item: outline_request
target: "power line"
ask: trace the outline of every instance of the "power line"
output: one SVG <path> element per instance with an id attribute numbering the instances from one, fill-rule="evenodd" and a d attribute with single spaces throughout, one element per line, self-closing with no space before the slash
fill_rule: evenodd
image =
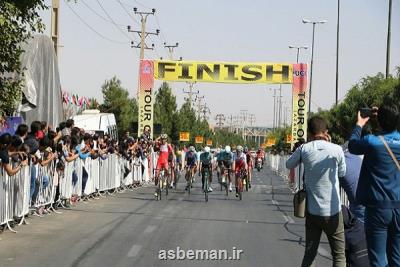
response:
<path id="1" fill-rule="evenodd" d="M 100 14 L 94 9 L 83 0 L 80 0 L 82 3 L 83 4 L 90 10 L 99 17 L 103 20 L 109 23 L 113 23 L 113 22 L 109 20 Z M 122 27 L 126 25 L 120 24 L 119 23 L 116 25 L 121 26 L 122 26 Z"/>
<path id="2" fill-rule="evenodd" d="M 123 31 L 118 26 L 109 14 L 105 9 L 102 4 L 101 4 L 99 0 L 96 0 L 96 1 L 101 8 L 109 19 L 111 20 L 114 25 L 118 30 L 121 33 L 127 38 L 132 41 L 135 41 L 131 38 Z"/>
<path id="3" fill-rule="evenodd" d="M 137 19 L 133 17 L 129 12 L 124 4 L 119 0 L 116 1 L 119 3 L 119 4 L 123 9 L 128 16 L 135 22 L 139 25 L 141 24 L 136 20 Z"/>
<path id="4" fill-rule="evenodd" d="M 150 7 L 146 6 L 138 1 L 136 0 L 134 0 L 137 4 L 145 8 L 150 9 L 152 9 Z"/>
<path id="5" fill-rule="evenodd" d="M 102 34 L 95 29 L 86 22 L 72 7 L 68 4 L 66 0 L 64 0 L 64 2 L 68 7 L 78 18 L 82 23 L 86 25 L 89 29 L 100 37 L 110 42 L 118 44 L 125 44 L 123 45 L 129 44 L 129 43 L 125 41 L 124 42 L 120 41 L 117 41 L 110 38 Z"/>
<path id="6" fill-rule="evenodd" d="M 162 37 L 162 41 L 166 43 L 167 41 L 163 33 L 163 31 L 161 31 L 160 23 L 159 22 L 158 17 L 156 14 L 155 17 L 157 25 L 161 32 L 159 33 L 161 33 L 160 37 Z"/>

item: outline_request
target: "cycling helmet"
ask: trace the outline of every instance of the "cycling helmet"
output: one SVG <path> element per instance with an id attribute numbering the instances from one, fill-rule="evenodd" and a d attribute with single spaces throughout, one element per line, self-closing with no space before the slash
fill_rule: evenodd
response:
<path id="1" fill-rule="evenodd" d="M 190 151 L 194 152 L 195 151 L 195 147 L 194 146 L 190 146 L 189 148 L 189 152 Z"/>
<path id="2" fill-rule="evenodd" d="M 160 138 L 165 140 L 168 139 L 168 135 L 164 133 L 165 134 L 161 134 L 160 137 Z"/>
<path id="3" fill-rule="evenodd" d="M 237 151 L 239 152 L 243 152 L 243 147 L 240 145 L 239 144 L 236 148 Z"/>
<path id="4" fill-rule="evenodd" d="M 210 147 L 206 146 L 204 149 L 204 152 L 209 153 L 210 151 Z"/>
<path id="5" fill-rule="evenodd" d="M 248 147 L 246 145 L 244 148 L 244 152 L 247 153 L 248 151 Z"/>
<path id="6" fill-rule="evenodd" d="M 231 152 L 231 147 L 230 146 L 226 146 L 225 149 L 226 152 L 229 153 Z"/>

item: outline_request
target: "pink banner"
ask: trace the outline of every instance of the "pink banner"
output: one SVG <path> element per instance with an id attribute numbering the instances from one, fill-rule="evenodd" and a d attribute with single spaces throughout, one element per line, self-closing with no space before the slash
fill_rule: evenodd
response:
<path id="1" fill-rule="evenodd" d="M 154 101 L 153 97 L 154 77 L 154 62 L 151 60 L 141 60 L 140 64 L 139 77 L 139 93 L 138 100 L 139 110 L 138 137 L 143 133 L 145 127 L 149 127 L 151 134 L 151 138 L 153 133 L 153 107 Z"/>

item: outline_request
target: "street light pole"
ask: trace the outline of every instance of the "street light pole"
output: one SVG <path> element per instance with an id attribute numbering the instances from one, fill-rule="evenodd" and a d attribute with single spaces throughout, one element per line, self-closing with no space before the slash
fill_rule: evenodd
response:
<path id="1" fill-rule="evenodd" d="M 390 52 L 391 34 L 391 29 L 392 5 L 392 0 L 389 0 L 388 26 L 387 41 L 386 61 L 386 78 L 388 78 L 390 70 Z"/>
<path id="2" fill-rule="evenodd" d="M 339 91 L 339 87 L 338 83 L 339 79 L 339 38 L 340 20 L 340 0 L 338 0 L 337 3 L 337 35 L 336 54 L 336 90 L 335 105 L 338 105 L 338 101 L 339 95 L 338 97 Z"/>
<path id="3" fill-rule="evenodd" d="M 323 24 L 327 22 L 326 20 L 316 21 L 312 21 L 305 19 L 304 19 L 301 21 L 305 24 L 310 23 L 313 25 L 312 42 L 312 50 L 311 59 L 310 78 L 309 97 L 309 104 L 308 108 L 310 109 L 308 111 L 310 114 L 311 110 L 311 104 L 312 86 L 313 68 L 314 50 L 315 32 L 315 25 L 318 24 Z"/>
<path id="4" fill-rule="evenodd" d="M 306 46 L 295 46 L 289 45 L 289 48 L 292 49 L 296 49 L 297 51 L 297 56 L 296 63 L 299 63 L 299 53 L 300 49 L 308 49 L 308 47 Z"/>

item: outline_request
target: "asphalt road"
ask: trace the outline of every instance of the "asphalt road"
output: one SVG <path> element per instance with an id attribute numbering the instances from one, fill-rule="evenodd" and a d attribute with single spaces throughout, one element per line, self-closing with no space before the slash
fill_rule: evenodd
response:
<path id="1" fill-rule="evenodd" d="M 177 192 L 172 191 L 166 200 L 154 201 L 154 187 L 141 188 L 87 203 L 81 203 L 69 210 L 63 210 L 62 214 L 50 214 L 43 218 L 30 218 L 29 225 L 18 227 L 18 233 L 5 232 L 0 235 L 0 266 L 24 267 L 29 266 L 58 266 L 86 267 L 154 266 L 300 266 L 304 250 L 304 219 L 294 219 L 292 209 L 292 196 L 283 181 L 269 170 L 254 173 L 253 186 L 249 192 L 245 192 L 242 201 L 237 200 L 232 192 L 227 198 L 217 184 L 213 184 L 214 190 L 209 197 L 209 202 L 205 203 L 198 177 L 193 191 L 190 196 L 183 190 L 184 184 L 180 184 Z M 317 259 L 317 266 L 331 266 L 329 248 L 325 240 L 321 245 Z M 215 260 L 219 253 L 224 259 L 226 253 L 212 250 L 226 250 L 227 258 L 240 256 L 240 260 L 232 259 Z M 198 260 L 181 259 L 185 255 L 191 257 L 198 255 Z M 176 256 L 168 250 L 180 251 Z M 203 252 L 188 250 L 209 250 Z M 169 252 L 170 259 L 161 259 L 167 257 Z M 180 259 L 171 259 L 178 255 Z"/>

